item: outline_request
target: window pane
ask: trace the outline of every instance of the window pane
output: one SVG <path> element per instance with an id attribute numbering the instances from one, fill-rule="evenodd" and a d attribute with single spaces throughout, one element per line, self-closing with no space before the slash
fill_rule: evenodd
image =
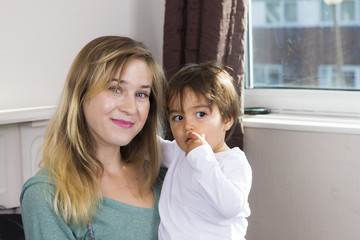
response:
<path id="1" fill-rule="evenodd" d="M 352 0 L 346 0 L 348 1 L 343 1 L 341 5 L 341 20 L 344 21 L 354 21 L 355 19 L 355 2 Z"/>
<path id="2" fill-rule="evenodd" d="M 344 0 L 334 5 L 327 5 L 324 0 L 252 0 L 250 14 L 253 24 L 250 38 L 252 49 L 250 49 L 252 62 L 249 63 L 252 79 L 247 78 L 252 84 L 246 84 L 255 88 L 269 88 L 273 87 L 323 89 L 360 90 L 360 41 L 360 11 L 354 11 L 360 8 L 360 0 Z"/>
<path id="3" fill-rule="evenodd" d="M 285 22 L 296 22 L 297 20 L 297 4 L 295 3 L 285 3 L 284 8 L 284 14 Z"/>
<path id="4" fill-rule="evenodd" d="M 349 88 L 353 88 L 355 85 L 355 73 L 350 71 L 345 71 L 344 74 L 344 82 L 345 86 Z"/>
<path id="5" fill-rule="evenodd" d="M 280 8 L 279 4 L 275 3 L 267 3 L 266 6 L 266 21 L 269 23 L 276 23 L 280 22 Z"/>
<path id="6" fill-rule="evenodd" d="M 323 2 L 321 2 L 321 18 L 322 22 L 328 22 L 333 21 L 333 11 L 332 6 L 328 5 Z"/>

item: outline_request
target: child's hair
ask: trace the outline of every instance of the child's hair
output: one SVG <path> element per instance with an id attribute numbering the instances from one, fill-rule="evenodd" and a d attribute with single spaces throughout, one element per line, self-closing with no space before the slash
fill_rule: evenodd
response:
<path id="1" fill-rule="evenodd" d="M 216 103 L 224 120 L 228 120 L 232 118 L 234 122 L 231 128 L 227 131 L 225 139 L 227 141 L 233 132 L 240 115 L 240 107 L 239 98 L 234 85 L 234 81 L 231 75 L 226 71 L 224 66 L 218 63 L 211 61 L 213 62 L 209 62 L 198 64 L 191 64 L 187 65 L 177 72 L 169 81 L 168 89 L 166 98 L 168 106 L 169 106 L 176 97 L 180 96 L 180 102 L 183 103 L 184 92 L 187 88 L 191 89 L 198 97 L 201 96 L 205 97 L 211 106 Z M 167 108 L 167 114 L 169 117 L 169 107 Z"/>
<path id="2" fill-rule="evenodd" d="M 97 204 L 101 203 L 100 181 L 103 171 L 103 166 L 96 156 L 95 142 L 87 125 L 83 108 L 84 102 L 107 88 L 118 68 L 122 65 L 121 74 L 130 62 L 135 59 L 140 59 L 146 62 L 152 74 L 152 80 L 149 111 L 147 120 L 143 128 L 128 145 L 120 148 L 122 160 L 135 165 L 139 170 L 138 174 L 140 179 L 139 190 L 141 194 L 146 189 L 150 189 L 157 178 L 160 166 L 159 151 L 157 140 L 160 113 L 163 107 L 163 89 L 164 76 L 162 68 L 145 45 L 130 38 L 114 36 L 104 36 L 89 42 L 77 55 L 68 73 L 61 99 L 56 112 L 49 123 L 42 148 L 43 152 L 42 169 L 48 172 L 56 187 L 54 205 L 55 212 L 67 222 L 71 221 L 76 224 L 85 224 L 92 219 Z"/>

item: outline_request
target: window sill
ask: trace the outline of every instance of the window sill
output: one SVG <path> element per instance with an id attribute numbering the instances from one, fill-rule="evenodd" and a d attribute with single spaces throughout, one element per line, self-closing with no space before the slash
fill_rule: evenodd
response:
<path id="1" fill-rule="evenodd" d="M 294 113 L 296 114 L 315 115 L 342 117 L 351 117 L 360 118 L 360 91 L 341 91 L 319 90 L 293 89 L 245 89 L 245 107 L 265 107 L 270 108 L 272 112 L 281 114 Z"/>
<path id="2" fill-rule="evenodd" d="M 353 134 L 360 135 L 360 117 L 341 117 L 317 116 L 302 114 L 288 114 L 270 113 L 272 114 L 260 115 L 245 115 L 243 119 L 245 129 L 246 128 L 256 128 L 273 129 L 297 131 L 323 132 L 328 133 L 334 133 Z M 47 120 L 53 115 L 57 106 L 44 106 L 46 107 L 28 108 L 22 109 L 0 110 L 0 125 L 7 124 L 25 122 Z"/>
<path id="3" fill-rule="evenodd" d="M 286 114 L 272 113 L 265 115 L 245 115 L 243 119 L 245 129 L 246 128 L 255 128 L 274 129 L 285 130 L 298 131 L 317 132 L 332 133 L 351 134 L 360 135 L 360 117 L 338 117 L 320 116 L 293 114 Z"/>
<path id="4" fill-rule="evenodd" d="M 15 123 L 25 122 L 36 121 L 47 120 L 51 118 L 52 114 L 54 114 L 56 107 L 57 106 L 46 106 L 44 107 L 24 108 L 20 109 L 16 109 L 0 110 L 0 125 Z"/>

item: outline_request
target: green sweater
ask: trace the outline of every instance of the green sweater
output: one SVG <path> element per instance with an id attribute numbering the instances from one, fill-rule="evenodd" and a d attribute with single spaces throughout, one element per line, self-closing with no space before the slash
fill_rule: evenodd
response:
<path id="1" fill-rule="evenodd" d="M 38 175 L 31 178 L 25 183 L 20 197 L 22 218 L 25 232 L 25 236 L 27 240 L 50 240 L 81 239 L 90 239 L 90 232 L 87 227 L 83 227 L 67 224 L 54 211 L 52 203 L 54 195 L 55 187 L 54 182 L 49 184 L 47 175 Z M 103 202 L 97 209 L 93 221 L 91 222 L 95 239 L 108 240 L 114 239 L 129 240 L 149 240 L 158 239 L 158 228 L 160 220 L 158 209 L 158 204 L 163 178 L 166 172 L 162 168 L 160 174 L 162 181 L 159 177 L 153 186 L 155 197 L 155 202 L 152 209 L 135 207 L 109 198 L 103 197 Z M 51 194 L 48 194 L 50 190 Z"/>

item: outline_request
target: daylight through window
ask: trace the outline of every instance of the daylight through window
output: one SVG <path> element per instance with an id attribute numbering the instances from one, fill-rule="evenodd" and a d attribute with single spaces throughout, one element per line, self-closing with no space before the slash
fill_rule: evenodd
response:
<path id="1" fill-rule="evenodd" d="M 250 35 L 251 47 L 250 52 L 251 56 L 249 64 L 251 73 L 245 86 L 256 88 L 284 88 L 307 89 L 354 90 L 360 90 L 360 0 L 252 0 L 250 10 Z"/>

